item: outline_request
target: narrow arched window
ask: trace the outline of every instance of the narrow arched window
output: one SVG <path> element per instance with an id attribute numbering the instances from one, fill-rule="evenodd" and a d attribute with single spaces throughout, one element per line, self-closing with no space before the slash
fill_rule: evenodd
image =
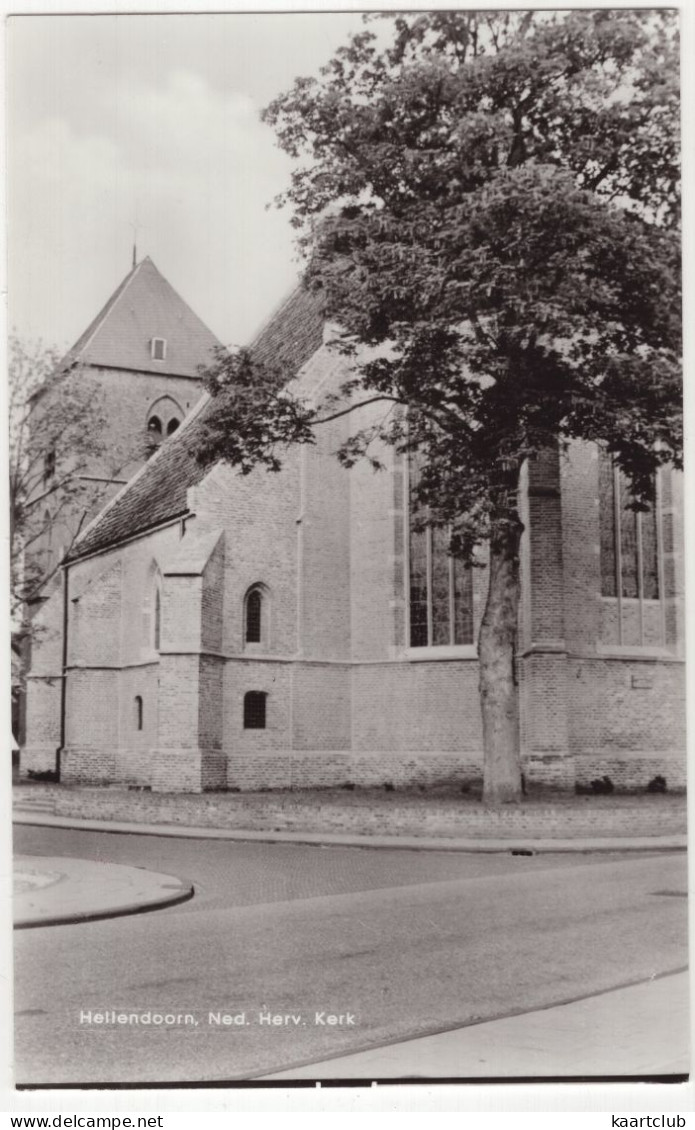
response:
<path id="1" fill-rule="evenodd" d="M 135 696 L 135 723 L 137 731 L 142 731 L 143 727 L 143 701 L 142 697 L 138 695 L 139 696 Z"/>
<path id="2" fill-rule="evenodd" d="M 267 696 L 265 692 L 253 691 L 245 693 L 243 707 L 243 723 L 245 729 L 262 729 L 266 728 L 266 702 Z"/>
<path id="3" fill-rule="evenodd" d="M 56 452 L 52 449 L 45 454 L 44 459 L 43 479 L 45 483 L 49 482 L 55 475 L 56 469 Z"/>
<path id="4" fill-rule="evenodd" d="M 178 429 L 180 422 L 177 418 L 172 418 L 169 422 L 167 426 L 167 435 L 170 436 Z"/>
<path id="5" fill-rule="evenodd" d="M 157 652 L 160 648 L 161 630 L 161 592 L 159 586 L 157 586 L 155 592 L 154 623 L 154 647 Z"/>
<path id="6" fill-rule="evenodd" d="M 248 595 L 246 603 L 246 616 L 245 639 L 247 643 L 260 643 L 262 639 L 262 606 L 263 598 L 260 590 L 254 589 Z"/>
<path id="7" fill-rule="evenodd" d="M 153 437 L 160 438 L 162 433 L 162 425 L 160 419 L 156 416 L 152 416 L 147 423 L 147 430 Z"/>

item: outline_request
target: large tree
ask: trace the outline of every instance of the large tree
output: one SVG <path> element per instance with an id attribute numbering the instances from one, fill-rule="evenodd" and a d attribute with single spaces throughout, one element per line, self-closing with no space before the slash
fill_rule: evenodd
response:
<path id="1" fill-rule="evenodd" d="M 382 399 L 392 411 L 351 437 L 339 454 L 348 465 L 376 438 L 406 454 L 416 452 L 423 469 L 413 499 L 423 521 L 452 529 L 451 552 L 470 560 L 479 542 L 489 545 L 489 590 L 478 641 L 485 759 L 484 798 L 491 801 L 515 801 L 521 790 L 516 664 L 521 523 L 518 498 L 521 466 L 554 446 L 580 439 L 603 443 L 632 482 L 635 506 L 648 506 L 658 465 L 680 462 L 680 281 L 678 223 L 678 48 L 674 12 L 603 10 L 559 12 L 445 12 L 392 16 L 352 38 L 315 78 L 303 78 L 264 111 L 282 146 L 296 161 L 291 186 L 279 201 L 290 206 L 307 260 L 306 285 L 321 294 L 327 316 L 343 328 L 337 347 L 352 355 L 356 366 L 337 411 Z M 211 418 L 201 458 L 226 458 L 247 470 L 260 462 L 277 469 L 285 442 L 310 442 L 327 411 L 310 407 L 281 385 L 284 377 L 242 353 L 220 358 L 209 379 L 221 410 Z M 378 347 L 365 362 L 359 346 Z"/>

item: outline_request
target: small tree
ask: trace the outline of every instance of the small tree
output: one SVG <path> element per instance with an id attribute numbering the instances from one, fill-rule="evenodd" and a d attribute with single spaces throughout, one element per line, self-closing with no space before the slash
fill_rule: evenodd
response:
<path id="1" fill-rule="evenodd" d="M 424 522 L 452 528 L 451 552 L 469 560 L 480 541 L 489 545 L 489 589 L 478 642 L 485 760 L 484 796 L 487 801 L 517 801 L 521 792 L 519 721 L 515 668 L 519 597 L 519 476 L 524 463 L 550 447 L 580 439 L 603 443 L 632 481 L 636 507 L 648 505 L 657 466 L 681 459 L 677 34 L 673 12 L 605 11 L 533 12 L 439 12 L 391 17 L 392 39 L 386 48 L 370 30 L 353 37 L 315 79 L 301 79 L 264 112 L 285 150 L 299 162 L 282 202 L 291 204 L 307 261 L 306 284 L 321 295 L 327 316 L 343 327 L 338 346 L 356 362 L 340 412 L 380 400 L 390 407 L 380 423 L 352 434 L 339 455 L 348 466 L 377 438 L 404 453 L 418 452 L 424 466 L 413 498 Z M 328 417 L 281 388 L 283 378 L 244 353 L 219 358 L 209 377 L 213 393 L 225 393 L 207 431 L 200 458 L 225 457 L 246 471 L 259 462 L 277 470 L 285 442 L 312 442 L 315 427 Z M 358 346 L 382 348 L 366 361 Z"/>
<path id="2" fill-rule="evenodd" d="M 99 393 L 84 370 L 62 361 L 56 351 L 39 343 L 25 344 L 15 336 L 10 339 L 8 359 L 10 450 L 10 535 L 11 611 L 13 622 L 27 632 L 31 623 L 26 611 L 46 594 L 58 570 L 63 553 L 68 550 L 103 496 L 103 483 L 93 481 L 96 463 L 107 467 L 106 477 L 115 475 L 123 460 L 123 453 L 109 450 L 105 416 Z"/>

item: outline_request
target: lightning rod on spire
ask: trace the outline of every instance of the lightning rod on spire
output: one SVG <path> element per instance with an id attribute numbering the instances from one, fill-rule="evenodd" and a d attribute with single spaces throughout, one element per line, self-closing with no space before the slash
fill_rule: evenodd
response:
<path id="1" fill-rule="evenodd" d="M 132 266 L 132 270 L 137 266 L 137 235 L 139 226 L 137 220 L 131 223 L 131 227 L 133 232 Z"/>

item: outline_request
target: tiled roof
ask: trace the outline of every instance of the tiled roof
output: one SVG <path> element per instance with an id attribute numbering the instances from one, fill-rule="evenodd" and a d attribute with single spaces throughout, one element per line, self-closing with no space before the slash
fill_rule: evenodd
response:
<path id="1" fill-rule="evenodd" d="M 212 360 L 213 349 L 221 344 L 160 273 L 148 256 L 133 268 L 63 360 L 62 366 L 77 361 L 89 365 L 176 376 L 198 377 L 198 366 Z M 151 352 L 151 340 L 155 337 L 166 340 L 165 358 L 160 361 L 153 359 Z"/>
<path id="2" fill-rule="evenodd" d="M 186 513 L 188 489 L 198 484 L 211 469 L 198 463 L 192 451 L 209 414 L 215 412 L 216 400 L 204 398 L 180 428 L 104 509 L 76 541 L 67 560 L 72 560 L 116 544 L 136 534 L 146 531 Z M 298 287 L 269 320 L 251 345 L 259 359 L 276 362 L 296 374 L 322 344 L 324 322 L 319 302 L 302 287 Z"/>

